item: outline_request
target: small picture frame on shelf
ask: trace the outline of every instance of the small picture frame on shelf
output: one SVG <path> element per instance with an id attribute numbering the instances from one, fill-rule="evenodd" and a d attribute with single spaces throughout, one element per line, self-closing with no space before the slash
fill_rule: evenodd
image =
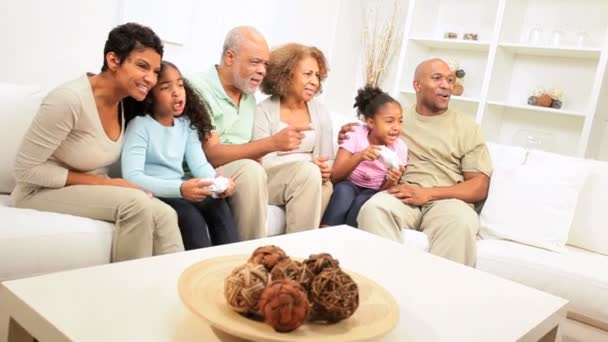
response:
<path id="1" fill-rule="evenodd" d="M 468 40 L 477 41 L 478 39 L 478 34 L 476 33 L 464 33 L 463 38 L 464 40 Z"/>
<path id="2" fill-rule="evenodd" d="M 456 32 L 449 31 L 444 33 L 444 38 L 447 39 L 458 39 L 458 33 Z"/>

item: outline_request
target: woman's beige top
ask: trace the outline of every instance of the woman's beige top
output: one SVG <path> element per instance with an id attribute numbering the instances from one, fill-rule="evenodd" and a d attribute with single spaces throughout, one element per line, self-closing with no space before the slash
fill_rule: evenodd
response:
<path id="1" fill-rule="evenodd" d="M 276 152 L 276 158 L 270 160 L 267 158 L 263 158 L 263 165 L 266 167 L 271 167 L 272 161 L 274 161 L 276 165 L 290 162 L 303 161 L 312 161 L 313 157 L 313 151 L 315 146 L 316 140 L 316 132 L 312 130 L 302 132 L 304 136 L 299 147 L 295 150 L 283 152 Z M 278 123 L 277 128 L 279 131 L 288 126 L 287 124 L 282 121 Z"/>
<path id="2" fill-rule="evenodd" d="M 305 133 L 306 137 L 298 150 L 287 152 L 276 152 L 270 153 L 262 158 L 262 165 L 266 168 L 268 168 L 289 162 L 303 160 L 311 160 L 320 156 L 325 156 L 329 158 L 331 165 L 335 157 L 335 138 L 333 134 L 333 127 L 331 121 L 330 114 L 322 104 L 316 99 L 312 99 L 307 104 L 311 119 L 312 130 Z M 277 96 L 272 96 L 258 104 L 255 115 L 254 124 L 253 139 L 255 140 L 271 136 L 277 133 L 285 127 L 285 123 L 280 120 L 280 100 Z M 307 146 L 312 139 L 313 145 L 308 156 L 304 156 L 304 152 L 308 152 Z M 307 151 L 303 151 L 305 147 Z"/>
<path id="3" fill-rule="evenodd" d="M 54 89 L 44 98 L 38 111 L 25 135 L 18 151 L 14 167 L 14 173 L 17 184 L 12 194 L 14 204 L 42 188 L 60 188 L 65 186 L 69 170 L 98 175 L 106 175 L 109 166 L 119 159 L 123 140 L 124 126 L 124 116 L 121 112 L 122 120 L 121 134 L 116 141 L 112 141 L 105 133 L 97 109 L 90 82 L 86 74 L 81 77 L 64 84 Z"/>

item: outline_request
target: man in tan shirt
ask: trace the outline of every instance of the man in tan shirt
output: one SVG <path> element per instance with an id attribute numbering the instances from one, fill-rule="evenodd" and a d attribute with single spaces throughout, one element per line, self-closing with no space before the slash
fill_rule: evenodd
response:
<path id="1" fill-rule="evenodd" d="M 409 150 L 408 166 L 399 184 L 372 197 L 362 208 L 357 219 L 360 229 L 398 241 L 401 228 L 420 230 L 428 235 L 431 253 L 473 267 L 476 259 L 476 237 L 479 227 L 479 219 L 472 205 L 486 199 L 492 169 L 489 154 L 480 127 L 472 120 L 463 114 L 448 108 L 452 88 L 456 77 L 443 60 L 433 59 L 422 62 L 416 69 L 413 85 L 416 92 L 417 104 L 411 108 L 405 109 L 401 138 L 407 143 Z"/>

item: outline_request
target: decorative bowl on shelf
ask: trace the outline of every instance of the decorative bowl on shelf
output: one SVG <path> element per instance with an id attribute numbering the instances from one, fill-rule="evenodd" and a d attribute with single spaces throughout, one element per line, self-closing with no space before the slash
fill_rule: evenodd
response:
<path id="1" fill-rule="evenodd" d="M 562 89 L 554 88 L 547 90 L 541 87 L 533 89 L 533 94 L 528 97 L 527 104 L 531 105 L 543 107 L 547 107 L 557 109 L 561 109 L 562 105 L 562 94 L 563 96 Z"/>
<path id="2" fill-rule="evenodd" d="M 326 341 L 360 341 L 375 340 L 394 329 L 399 319 L 399 310 L 398 305 L 392 295 L 382 287 L 365 276 L 352 272 L 346 271 L 359 286 L 359 307 L 352 316 L 334 324 L 327 324 L 311 322 L 306 322 L 296 330 L 286 333 L 278 332 L 261 320 L 240 314 L 229 306 L 224 295 L 224 279 L 234 268 L 247 262 L 248 255 L 234 255 L 213 258 L 199 262 L 187 268 L 181 275 L 178 282 L 178 292 L 183 303 L 195 314 L 206 321 L 213 327 L 229 335 L 256 341 L 305 341 L 309 342 Z"/>

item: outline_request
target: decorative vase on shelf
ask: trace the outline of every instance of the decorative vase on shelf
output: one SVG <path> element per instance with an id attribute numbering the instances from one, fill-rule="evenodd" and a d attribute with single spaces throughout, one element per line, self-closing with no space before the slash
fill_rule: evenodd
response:
<path id="1" fill-rule="evenodd" d="M 553 151 L 555 144 L 555 138 L 552 133 L 534 130 L 526 129 L 517 130 L 512 139 L 512 143 L 519 146 L 523 147 L 527 150 L 534 150 Z"/>
<path id="2" fill-rule="evenodd" d="M 401 9 L 399 0 L 392 0 L 390 4 L 385 1 L 377 0 L 368 1 L 364 7 L 363 20 L 363 25 L 361 35 L 361 39 L 363 50 L 363 74 L 366 84 L 381 87 L 386 76 L 386 71 L 390 69 L 390 66 L 401 45 L 403 33 L 401 29 Z"/>
<path id="3" fill-rule="evenodd" d="M 563 31 L 559 29 L 556 29 L 552 32 L 551 37 L 551 45 L 555 47 L 559 47 L 559 46 L 563 45 L 564 41 L 564 33 Z"/>
<path id="4" fill-rule="evenodd" d="M 529 32 L 528 39 L 527 43 L 531 45 L 542 45 L 543 43 L 543 31 L 541 27 L 539 26 L 533 26 L 530 30 Z"/>
<path id="5" fill-rule="evenodd" d="M 575 37 L 576 45 L 578 48 L 582 48 L 587 47 L 591 45 L 591 41 L 590 36 L 585 30 L 580 30 L 576 32 Z"/>

